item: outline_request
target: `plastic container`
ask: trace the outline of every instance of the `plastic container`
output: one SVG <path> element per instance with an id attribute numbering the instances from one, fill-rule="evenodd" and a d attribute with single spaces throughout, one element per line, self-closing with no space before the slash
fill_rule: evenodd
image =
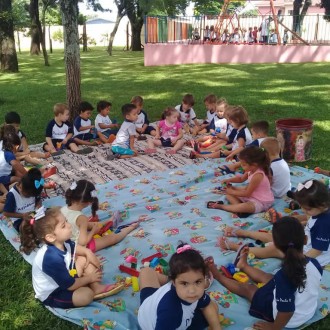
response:
<path id="1" fill-rule="evenodd" d="M 302 118 L 286 118 L 284 119 L 280 119 L 276 121 L 276 134 L 281 146 L 282 156 L 285 160 L 290 161 L 301 162 L 306 161 L 311 158 L 312 144 L 313 120 Z"/>

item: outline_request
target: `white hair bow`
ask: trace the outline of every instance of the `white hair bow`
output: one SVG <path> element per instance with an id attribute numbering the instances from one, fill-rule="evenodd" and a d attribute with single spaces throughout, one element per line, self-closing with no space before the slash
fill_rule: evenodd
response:
<path id="1" fill-rule="evenodd" d="M 30 219 L 30 225 L 32 225 L 36 222 L 35 221 L 39 220 L 45 216 L 45 208 L 43 205 L 35 211 L 35 213 L 34 217 Z"/>
<path id="2" fill-rule="evenodd" d="M 305 189 L 309 189 L 311 188 L 313 184 L 313 180 L 310 180 L 305 183 L 304 184 L 300 183 L 299 183 L 297 187 L 297 191 L 300 191 L 305 188 Z"/>
<path id="3" fill-rule="evenodd" d="M 74 180 L 74 183 L 73 181 L 69 189 L 71 190 L 75 190 L 77 188 L 77 184 Z"/>
<path id="4" fill-rule="evenodd" d="M 95 190 L 91 191 L 90 195 L 91 193 L 91 197 L 96 198 L 97 196 L 97 192 L 98 191 Z"/>

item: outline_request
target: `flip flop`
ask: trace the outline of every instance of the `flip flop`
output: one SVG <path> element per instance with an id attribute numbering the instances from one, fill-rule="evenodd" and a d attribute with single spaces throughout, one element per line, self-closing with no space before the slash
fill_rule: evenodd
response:
<path id="1" fill-rule="evenodd" d="M 281 218 L 282 215 L 275 210 L 274 208 L 271 208 L 265 212 L 265 216 L 268 221 L 272 223 L 274 223 Z"/>
<path id="2" fill-rule="evenodd" d="M 53 167 L 48 168 L 47 167 L 43 173 L 43 176 L 45 179 L 57 173 L 57 169 L 54 165 Z"/>
<path id="3" fill-rule="evenodd" d="M 114 212 L 113 217 L 113 228 L 117 228 L 121 219 L 121 215 L 119 211 L 118 210 Z"/>
<path id="4" fill-rule="evenodd" d="M 143 141 L 147 140 L 147 137 L 144 135 L 139 135 L 137 138 L 138 141 Z"/>
<path id="5" fill-rule="evenodd" d="M 249 244 L 245 244 L 239 247 L 241 248 L 238 249 L 236 257 L 233 263 L 235 267 L 236 267 L 239 260 L 242 256 L 242 252 L 244 248 L 249 246 Z"/>
<path id="6" fill-rule="evenodd" d="M 224 175 L 229 174 L 235 174 L 235 171 L 232 171 L 227 165 L 223 165 L 219 167 L 220 172 Z"/>
<path id="7" fill-rule="evenodd" d="M 66 152 L 63 150 L 59 150 L 50 154 L 52 155 L 50 156 L 58 156 L 63 154 Z"/>
<path id="8" fill-rule="evenodd" d="M 211 208 L 212 210 L 211 204 L 222 205 L 225 203 L 222 201 L 210 201 L 208 202 L 207 203 L 207 208 Z"/>
<path id="9" fill-rule="evenodd" d="M 94 295 L 94 300 L 98 300 L 106 297 L 114 295 L 118 293 L 124 289 L 124 285 L 122 284 L 110 284 L 105 287 L 104 291 L 98 294 Z"/>
<path id="10" fill-rule="evenodd" d="M 236 232 L 240 229 L 238 228 L 234 228 L 229 226 L 225 228 L 224 231 L 225 237 L 237 237 L 237 236 Z M 229 229 L 228 232 L 227 233 L 227 228 L 228 230 L 230 227 L 230 235 L 229 233 Z"/>
<path id="11" fill-rule="evenodd" d="M 78 154 L 85 155 L 90 153 L 93 152 L 93 148 L 89 147 L 83 149 L 79 149 L 76 153 Z"/>

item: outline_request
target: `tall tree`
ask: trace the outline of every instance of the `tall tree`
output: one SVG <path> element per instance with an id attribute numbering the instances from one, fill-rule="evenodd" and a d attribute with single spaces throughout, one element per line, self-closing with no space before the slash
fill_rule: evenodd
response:
<path id="1" fill-rule="evenodd" d="M 224 0 L 193 0 L 194 6 L 195 15 L 219 15 L 224 4 Z M 244 5 L 245 1 L 243 0 L 241 1 L 230 1 L 228 7 L 228 12 L 232 12 L 233 11 L 238 7 Z"/>
<path id="2" fill-rule="evenodd" d="M 14 24 L 14 30 L 16 33 L 16 41 L 18 48 L 19 53 L 21 53 L 20 42 L 20 32 L 25 32 L 27 27 L 28 28 L 30 24 L 30 20 L 29 15 L 27 8 L 27 1 L 29 0 L 13 0 L 12 3 L 13 20 Z"/>
<path id="3" fill-rule="evenodd" d="M 321 8 L 325 8 L 325 14 L 324 19 L 328 21 L 330 21 L 330 0 L 321 0 Z"/>
<path id="4" fill-rule="evenodd" d="M 307 13 L 308 9 L 312 3 L 312 0 L 294 0 L 293 3 L 293 23 L 292 30 L 298 34 L 299 35 L 301 35 L 301 28 L 305 17 Z"/>
<path id="5" fill-rule="evenodd" d="M 18 62 L 16 50 L 15 45 L 14 30 L 12 8 L 12 0 L 1 0 L 0 3 L 0 51 L 1 71 L 6 72 L 18 72 Z"/>
<path id="6" fill-rule="evenodd" d="M 40 53 L 40 46 L 42 37 L 40 33 L 41 29 L 41 23 L 39 17 L 39 0 L 30 0 L 29 10 L 31 22 L 30 31 L 31 39 L 30 54 L 33 55 L 39 55 Z"/>
<path id="7" fill-rule="evenodd" d="M 76 115 L 78 106 L 81 101 L 81 89 L 80 82 L 81 84 L 80 61 L 79 36 L 78 29 L 78 17 L 79 13 L 78 8 L 78 0 L 59 0 L 62 17 L 62 21 L 64 32 L 64 55 L 66 71 L 66 98 L 68 106 L 70 110 L 71 118 L 72 120 Z"/>

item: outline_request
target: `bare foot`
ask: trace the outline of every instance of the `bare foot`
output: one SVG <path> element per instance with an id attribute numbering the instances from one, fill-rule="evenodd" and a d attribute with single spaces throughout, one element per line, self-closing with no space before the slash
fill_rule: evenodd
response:
<path id="1" fill-rule="evenodd" d="M 138 221 L 137 223 L 134 223 L 127 227 L 122 229 L 121 232 L 123 232 L 127 235 L 128 234 L 134 230 L 139 226 L 139 225 Z"/>
<path id="2" fill-rule="evenodd" d="M 222 236 L 218 238 L 218 246 L 220 247 L 221 251 L 231 250 L 233 251 L 237 251 L 239 249 L 240 245 L 237 243 L 233 243 L 235 242 L 230 241 L 225 237 Z"/>
<path id="3" fill-rule="evenodd" d="M 244 234 L 244 230 L 240 229 L 241 228 L 236 228 L 228 226 L 224 229 L 224 236 L 229 237 L 245 237 Z"/>
<path id="4" fill-rule="evenodd" d="M 166 154 L 176 154 L 176 151 L 172 149 L 168 149 L 170 150 L 166 150 Z"/>
<path id="5" fill-rule="evenodd" d="M 243 247 L 240 253 L 240 255 L 238 261 L 236 265 L 240 270 L 242 270 L 248 265 L 247 260 L 247 259 L 249 252 L 249 248 L 250 247 L 247 246 Z"/>

